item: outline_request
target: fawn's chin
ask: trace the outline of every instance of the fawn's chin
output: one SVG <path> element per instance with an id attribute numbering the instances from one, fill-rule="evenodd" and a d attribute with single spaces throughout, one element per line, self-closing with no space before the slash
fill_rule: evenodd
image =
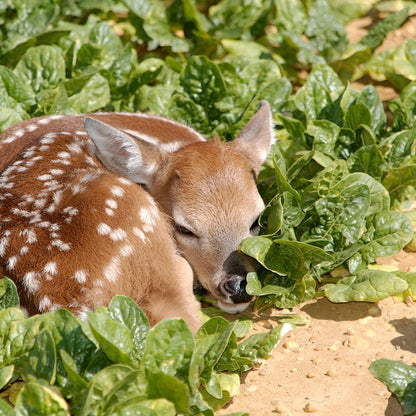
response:
<path id="1" fill-rule="evenodd" d="M 223 311 L 230 314 L 235 314 L 240 313 L 246 310 L 247 309 L 251 302 L 241 303 L 236 303 L 226 302 L 218 300 L 217 302 L 217 306 Z"/>

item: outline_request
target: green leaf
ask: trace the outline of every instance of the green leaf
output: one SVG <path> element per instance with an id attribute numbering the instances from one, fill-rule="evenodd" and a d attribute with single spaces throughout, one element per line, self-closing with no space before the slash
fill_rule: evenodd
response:
<path id="1" fill-rule="evenodd" d="M 20 304 L 20 302 L 15 284 L 11 280 L 5 277 L 0 280 L 0 310 L 5 309 L 11 307 L 18 307 Z"/>
<path id="2" fill-rule="evenodd" d="M 118 416 L 173 416 L 177 415 L 175 407 L 173 403 L 165 399 L 153 399 L 151 400 L 141 400 L 137 403 L 126 403 L 125 405 L 121 405 L 121 408 L 114 411 L 111 415 Z"/>
<path id="3" fill-rule="evenodd" d="M 408 385 L 416 379 L 416 368 L 398 361 L 389 360 L 382 358 L 373 362 L 370 366 L 370 372 L 379 380 L 386 384 L 390 391 L 396 394 L 400 400 L 403 396 Z"/>
<path id="4" fill-rule="evenodd" d="M 3 400 L 1 398 L 0 400 L 0 415 L 3 416 L 15 416 L 15 412 L 13 408 Z"/>
<path id="5" fill-rule="evenodd" d="M 144 313 L 133 300 L 125 296 L 114 296 L 109 305 L 106 314 L 112 319 L 125 325 L 130 331 L 134 347 L 134 356 L 137 361 L 140 361 L 145 345 L 145 341 L 150 328 L 149 321 Z"/>
<path id="6" fill-rule="evenodd" d="M 9 365 L 11 366 L 6 366 L 1 368 L 0 371 L 0 390 L 3 390 L 8 384 L 12 378 L 14 373 L 14 369 L 15 369 L 14 365 Z"/>
<path id="7" fill-rule="evenodd" d="M 391 14 L 371 28 L 368 33 L 360 41 L 360 43 L 371 48 L 373 50 L 380 46 L 389 32 L 401 26 L 403 22 L 407 19 L 409 10 L 405 8 L 401 10 Z"/>
<path id="8" fill-rule="evenodd" d="M 81 91 L 73 95 L 68 98 L 69 111 L 75 113 L 87 113 L 99 110 L 107 105 L 110 101 L 110 91 L 108 82 L 104 77 L 97 73 L 89 79 L 81 90 Z"/>
<path id="9" fill-rule="evenodd" d="M 162 3 L 156 2 L 150 2 L 151 6 L 149 11 L 146 15 L 143 24 L 143 29 L 153 42 L 149 43 L 149 49 L 154 49 L 158 46 L 166 47 L 167 46 L 171 47 L 173 52 L 186 52 L 190 49 L 187 41 L 176 36 L 170 31 L 170 27 L 165 7 Z"/>
<path id="10" fill-rule="evenodd" d="M 61 387 L 64 394 L 71 394 L 73 386 L 71 383 L 74 381 L 78 384 L 82 384 L 77 377 L 71 377 L 67 370 L 75 372 L 78 375 L 84 374 L 92 359 L 93 355 L 96 350 L 96 346 L 92 339 L 93 335 L 87 335 L 89 327 L 85 323 L 78 320 L 68 311 L 64 309 L 60 309 L 52 314 L 48 314 L 44 319 L 41 325 L 41 330 L 46 329 L 52 334 L 58 355 L 57 370 L 57 384 Z M 68 377 L 71 381 L 68 386 Z"/>
<path id="11" fill-rule="evenodd" d="M 371 270 L 362 270 L 356 274 L 358 275 L 348 276 L 340 280 L 335 284 L 328 284 L 323 286 L 321 290 L 327 298 L 333 302 L 338 303 L 356 301 L 375 302 L 392 295 L 399 294 L 407 289 L 408 285 L 405 281 L 397 276 L 393 273 Z"/>
<path id="12" fill-rule="evenodd" d="M 44 90 L 54 88 L 62 81 L 65 79 L 65 61 L 60 49 L 55 46 L 41 45 L 28 49 L 22 59 L 18 62 L 14 71 L 15 75 L 20 78 L 25 85 L 31 88 L 34 93 L 38 93 Z"/>
<path id="13" fill-rule="evenodd" d="M 386 174 L 382 182 L 383 184 L 389 192 L 393 203 L 406 205 L 411 203 L 415 199 L 416 177 L 416 165 L 409 165 L 388 169 Z"/>
<path id="14" fill-rule="evenodd" d="M 165 398 L 173 403 L 178 413 L 189 414 L 189 408 L 190 394 L 188 385 L 174 377 L 168 374 L 160 372 L 148 373 L 146 377 L 149 384 L 148 391 L 149 398 Z"/>
<path id="15" fill-rule="evenodd" d="M 90 327 L 94 336 L 105 353 L 113 362 L 133 365 L 135 361 L 132 357 L 134 346 L 131 333 L 125 325 L 110 318 L 103 314 L 97 313 L 89 313 L 88 316 Z"/>
<path id="16" fill-rule="evenodd" d="M 137 370 L 130 373 L 113 387 L 110 392 L 106 395 L 102 405 L 103 411 L 103 415 L 111 415 L 122 409 L 125 405 L 135 401 L 142 401 L 148 398 L 148 384 L 143 370 Z"/>
<path id="17" fill-rule="evenodd" d="M 299 89 L 295 96 L 295 103 L 298 109 L 304 112 L 308 120 L 308 121 L 318 119 L 324 109 L 332 104 L 332 102 L 338 97 L 337 90 L 342 87 L 341 82 L 336 74 L 329 66 L 323 65 L 317 65 L 311 72 L 307 81 L 303 87 Z"/>
<path id="18" fill-rule="evenodd" d="M 51 385 L 55 384 L 57 360 L 55 342 L 50 332 L 45 329 L 38 333 L 35 339 L 34 347 L 29 351 L 29 364 L 31 372 L 36 379 L 45 381 Z"/>
<path id="19" fill-rule="evenodd" d="M 368 263 L 374 262 L 377 257 L 392 256 L 396 254 L 411 240 L 413 233 L 411 222 L 405 214 L 392 211 L 383 211 L 370 216 L 366 225 L 367 230 L 361 237 L 362 246 L 359 251 Z"/>
<path id="20" fill-rule="evenodd" d="M 119 364 L 115 364 L 108 366 L 96 374 L 90 381 L 87 389 L 84 394 L 82 405 L 80 411 L 81 415 L 95 414 L 100 414 L 103 409 L 103 401 L 112 390 L 116 386 L 136 370 L 128 366 Z"/>
<path id="21" fill-rule="evenodd" d="M 253 360 L 258 361 L 269 358 L 283 336 L 294 328 L 290 323 L 286 323 L 277 326 L 268 332 L 259 334 L 254 334 L 249 337 L 238 345 L 239 354 L 244 357 L 247 357 Z"/>
<path id="22" fill-rule="evenodd" d="M 181 380 L 187 381 L 190 363 L 194 347 L 194 343 L 192 333 L 187 324 L 181 319 L 167 319 L 155 325 L 148 333 L 141 362 L 141 366 L 145 369 L 147 375 L 161 372 L 176 377 Z"/>
<path id="23" fill-rule="evenodd" d="M 305 32 L 306 36 L 310 39 L 312 44 L 325 58 L 329 62 L 335 59 L 341 54 L 347 43 L 347 34 L 342 24 L 338 21 L 337 16 L 333 13 L 326 0 L 318 0 L 311 4 L 309 11 L 309 20 Z"/>
<path id="24" fill-rule="evenodd" d="M 61 416 L 69 416 L 69 411 L 68 404 L 56 390 L 48 386 L 43 386 L 34 382 L 30 382 L 25 384 L 21 391 L 19 393 L 17 397 L 15 408 L 16 415 L 23 416 L 48 416 L 52 415 Z"/>

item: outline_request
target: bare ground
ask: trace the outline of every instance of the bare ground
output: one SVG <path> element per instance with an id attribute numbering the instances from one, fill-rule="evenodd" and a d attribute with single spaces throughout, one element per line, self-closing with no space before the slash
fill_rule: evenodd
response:
<path id="1" fill-rule="evenodd" d="M 416 305 L 412 302 L 395 302 L 391 297 L 376 304 L 362 303 L 334 304 L 322 298 L 298 306 L 289 312 L 301 314 L 308 319 L 308 324 L 287 334 L 274 352 L 271 358 L 260 367 L 243 375 L 240 394 L 226 408 L 219 411 L 218 416 L 240 411 L 249 412 L 251 416 L 298 416 L 312 413 L 321 416 L 403 416 L 400 405 L 383 384 L 374 378 L 368 370 L 369 365 L 375 360 L 382 357 L 401 361 L 416 366 Z M 416 37 L 416 16 L 412 16 L 403 27 L 389 35 L 381 49 L 400 44 L 405 38 Z M 403 271 L 416 271 L 416 253 L 401 252 L 398 256 L 388 259 L 379 259 L 380 263 L 397 265 Z M 374 17 L 366 17 L 350 23 L 348 30 L 351 42 L 357 42 L 374 22 Z M 258 317 L 253 330 L 261 332 L 275 325 L 277 316 L 289 311 L 270 311 Z M 392 87 L 381 84 L 376 86 L 383 100 L 390 100 L 398 95 Z M 361 89 L 366 85 L 360 80 L 352 86 Z"/>

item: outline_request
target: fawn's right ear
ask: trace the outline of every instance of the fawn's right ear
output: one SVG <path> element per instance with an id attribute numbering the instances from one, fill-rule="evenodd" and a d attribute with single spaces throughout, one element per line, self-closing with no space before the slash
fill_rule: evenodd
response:
<path id="1" fill-rule="evenodd" d="M 132 137 L 122 131 L 96 119 L 87 116 L 83 121 L 85 129 L 96 146 L 96 154 L 105 167 L 111 171 L 127 178 L 136 183 L 147 185 L 154 174 L 162 163 L 166 156 L 166 152 L 155 144 L 137 137 Z"/>

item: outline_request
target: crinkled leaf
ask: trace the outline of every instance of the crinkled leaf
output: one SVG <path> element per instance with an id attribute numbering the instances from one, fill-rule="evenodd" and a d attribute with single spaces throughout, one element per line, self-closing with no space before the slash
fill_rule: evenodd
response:
<path id="1" fill-rule="evenodd" d="M 396 254 L 409 242 L 413 235 L 413 229 L 410 221 L 405 214 L 393 211 L 382 211 L 371 216 L 367 221 L 366 226 L 367 230 L 361 237 L 362 246 L 359 251 L 368 263 L 374 262 L 377 257 L 392 256 Z"/>
<path id="2" fill-rule="evenodd" d="M 391 31 L 401 26 L 402 23 L 407 19 L 409 10 L 407 8 L 403 8 L 405 9 L 392 13 L 384 19 L 379 22 L 370 29 L 367 35 L 364 36 L 360 41 L 360 43 L 369 47 L 373 50 L 377 48 L 384 40 L 387 34 Z"/>
<path id="3" fill-rule="evenodd" d="M 131 333 L 125 325 L 114 320 L 101 313 L 89 313 L 88 318 L 90 327 L 94 336 L 107 356 L 109 358 L 116 363 L 130 364 L 134 364 L 135 360 L 132 356 L 134 346 Z"/>
<path id="4" fill-rule="evenodd" d="M 299 89 L 295 96 L 295 103 L 298 108 L 306 114 L 308 120 L 314 120 L 319 118 L 322 111 L 328 106 L 332 104 L 333 100 L 337 97 L 336 92 L 338 88 L 342 87 L 341 82 L 336 74 L 329 66 L 323 65 L 317 65 L 311 72 L 307 81 L 303 87 Z"/>
<path id="5" fill-rule="evenodd" d="M 148 383 L 148 391 L 149 398 L 157 399 L 158 398 L 165 398 L 174 403 L 177 412 L 185 414 L 189 414 L 189 408 L 190 394 L 188 385 L 184 382 L 179 380 L 171 375 L 160 372 L 153 372 L 146 375 Z"/>
<path id="6" fill-rule="evenodd" d="M 269 358 L 275 348 L 285 334 L 294 328 L 290 323 L 284 323 L 286 324 L 278 325 L 269 332 L 258 334 L 254 334 L 249 337 L 238 345 L 239 354 L 242 356 L 247 357 L 253 360 L 260 360 Z"/>
<path id="7" fill-rule="evenodd" d="M 108 366 L 96 374 L 90 381 L 87 390 L 85 391 L 82 405 L 80 413 L 82 415 L 86 415 L 91 413 L 98 414 L 102 409 L 103 401 L 116 385 L 121 382 L 133 372 L 136 371 L 129 366 L 118 364 Z"/>
<path id="8" fill-rule="evenodd" d="M 41 45 L 29 49 L 15 67 L 14 73 L 22 80 L 25 85 L 30 87 L 35 94 L 46 89 L 54 88 L 65 79 L 65 61 L 60 49 L 55 46 Z"/>
<path id="9" fill-rule="evenodd" d="M 194 347 L 194 343 L 192 333 L 188 325 L 181 319 L 167 319 L 160 322 L 151 329 L 148 333 L 141 361 L 141 365 L 145 370 L 147 375 L 158 372 L 168 374 L 176 377 L 181 380 L 187 381 L 188 377 L 189 367 Z"/>
<path id="10" fill-rule="evenodd" d="M 15 408 L 16 415 L 21 416 L 48 416 L 52 415 L 61 416 L 69 416 L 69 411 L 68 404 L 56 390 L 50 387 L 41 385 L 33 382 L 30 382 L 25 384 L 17 397 Z"/>
<path id="11" fill-rule="evenodd" d="M 4 389 L 10 381 L 13 376 L 15 367 L 13 366 L 15 365 L 9 365 L 11 366 L 7 366 L 0 368 L 0 390 Z"/>
<path id="12" fill-rule="evenodd" d="M 134 347 L 134 356 L 139 362 L 143 353 L 146 337 L 150 328 L 149 321 L 144 313 L 133 300 L 127 297 L 119 295 L 114 297 L 111 301 L 109 305 L 106 313 L 110 318 L 123 324 L 130 330 Z"/>
<path id="13" fill-rule="evenodd" d="M 373 270 L 362 270 L 355 275 L 349 276 L 340 280 L 335 284 L 326 284 L 320 289 L 330 301 L 338 303 L 354 301 L 358 301 L 375 302 L 392 295 L 398 294 L 407 289 L 408 285 L 404 280 L 392 273 Z"/>
<path id="14" fill-rule="evenodd" d="M 37 334 L 33 348 L 29 351 L 29 365 L 31 374 L 36 378 L 34 379 L 42 380 L 51 385 L 55 384 L 57 361 L 55 342 L 50 331 L 45 329 Z"/>
<path id="15" fill-rule="evenodd" d="M 108 82 L 104 77 L 97 73 L 90 78 L 79 92 L 73 95 L 68 98 L 68 103 L 70 111 L 76 113 L 87 113 L 95 111 L 104 107 L 110 102 L 110 91 Z"/>
<path id="16" fill-rule="evenodd" d="M 401 400 L 407 387 L 407 386 L 416 379 L 416 368 L 399 361 L 395 361 L 382 358 L 373 362 L 369 368 L 372 374 L 379 380 L 386 384 L 390 391 L 396 394 Z"/>
<path id="17" fill-rule="evenodd" d="M 20 302 L 15 284 L 11 280 L 5 277 L 0 280 L 0 309 L 5 309 L 11 307 L 18 307 L 20 304 Z"/>

